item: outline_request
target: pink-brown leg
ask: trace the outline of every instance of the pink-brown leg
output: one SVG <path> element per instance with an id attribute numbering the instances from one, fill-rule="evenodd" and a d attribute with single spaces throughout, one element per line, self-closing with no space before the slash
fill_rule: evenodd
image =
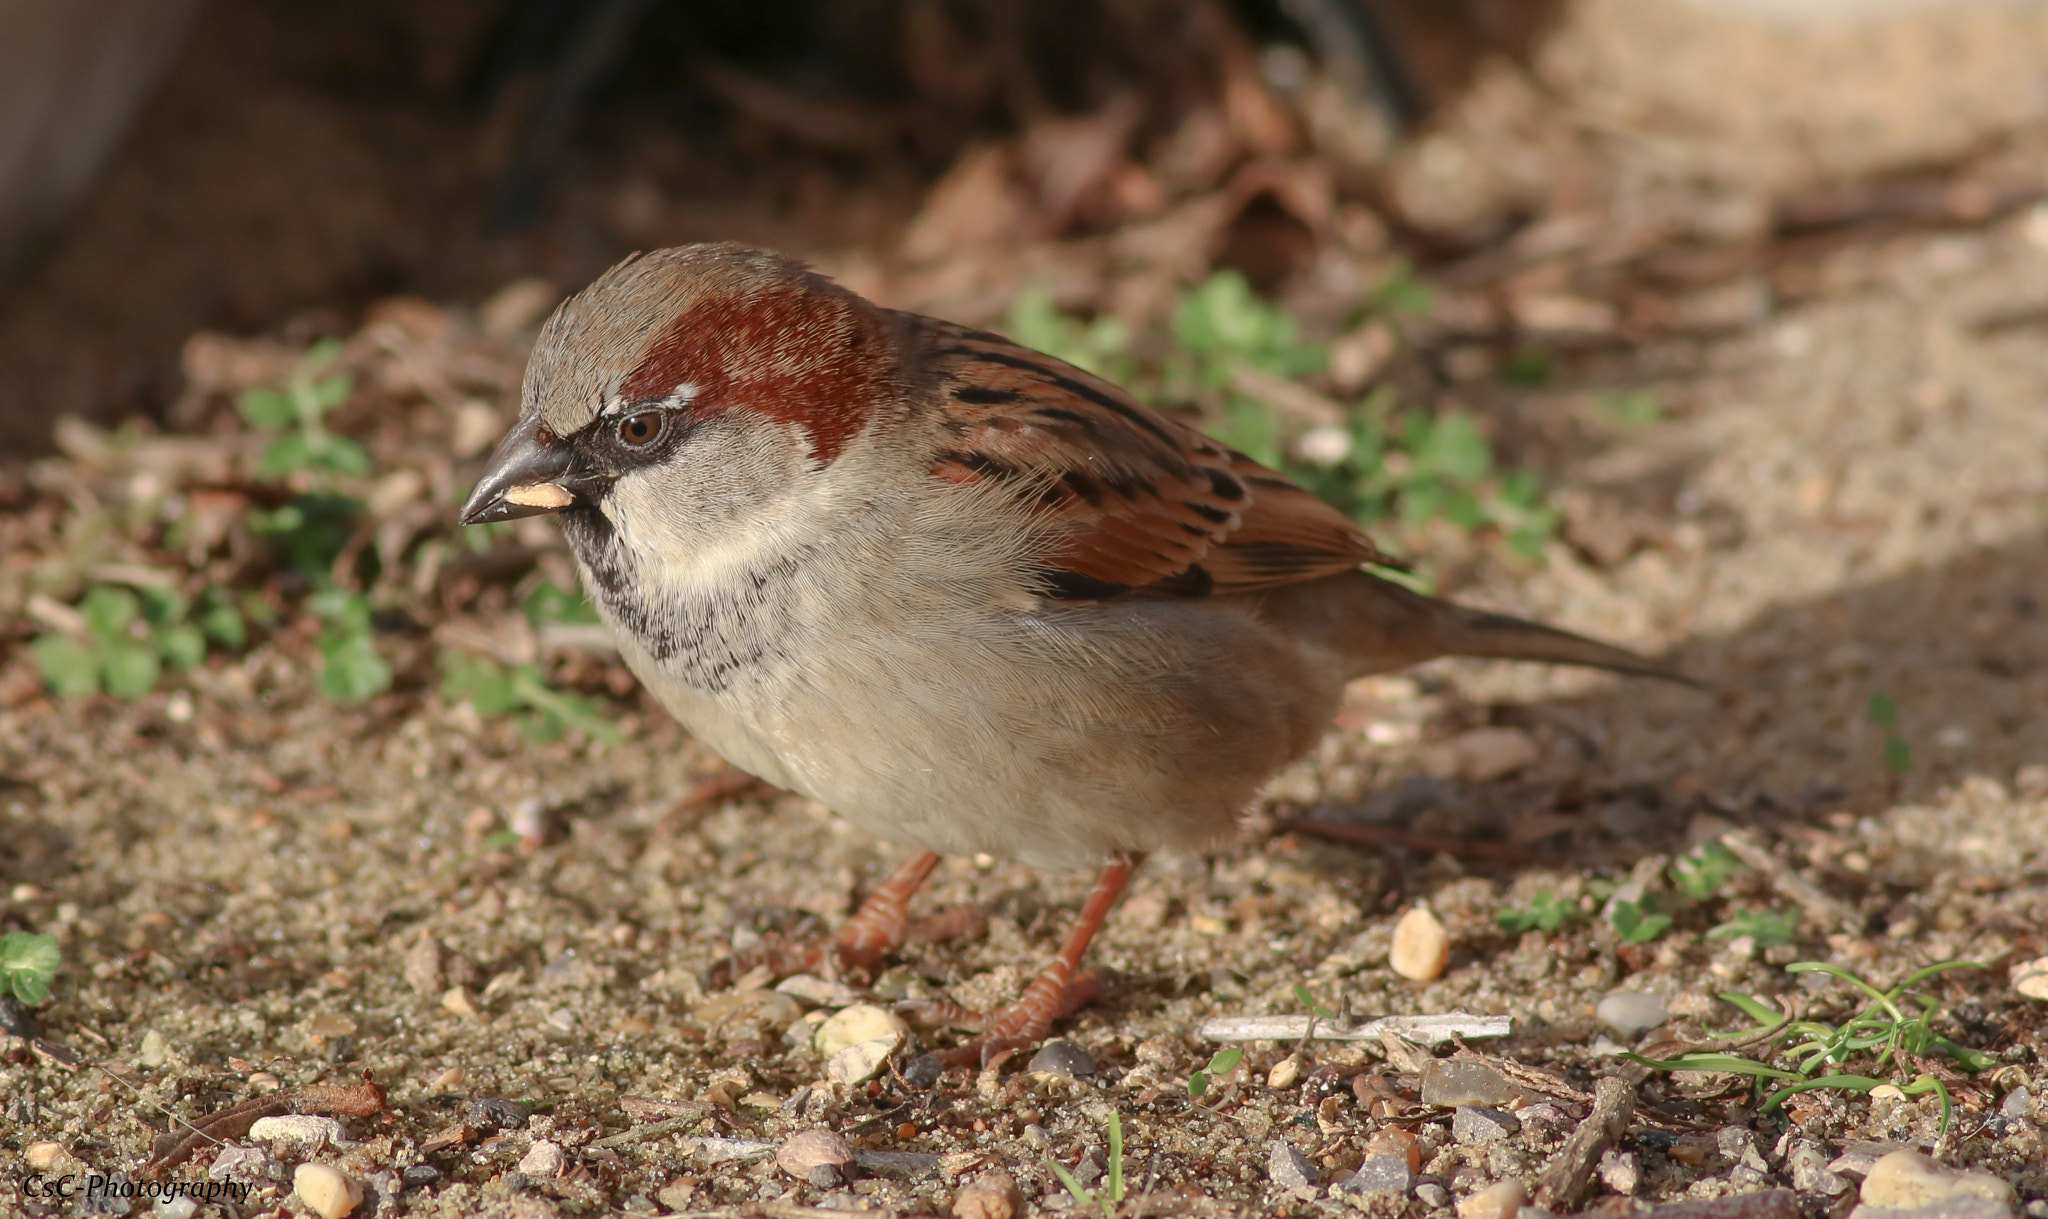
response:
<path id="1" fill-rule="evenodd" d="M 755 949 L 736 954 L 713 967 L 712 985 L 721 986 L 754 969 L 765 967 L 777 978 L 818 970 L 830 963 L 838 969 L 871 971 L 888 951 L 901 945 L 911 930 L 908 914 L 909 902 L 943 857 L 927 850 L 910 858 L 868 895 L 854 914 L 829 938 L 792 942 L 771 936 Z"/>
<path id="2" fill-rule="evenodd" d="M 1029 985 L 1016 1003 L 996 1013 L 979 1013 L 947 1002 L 922 1005 L 921 1014 L 932 1022 L 978 1031 L 984 1036 L 948 1057 L 965 1061 L 1003 1048 L 1036 1042 L 1046 1036 L 1054 1022 L 1075 1010 L 1097 992 L 1100 980 L 1093 973 L 1076 975 L 1084 954 L 1144 858 L 1137 852 L 1119 852 L 1103 867 L 1058 955 Z"/>

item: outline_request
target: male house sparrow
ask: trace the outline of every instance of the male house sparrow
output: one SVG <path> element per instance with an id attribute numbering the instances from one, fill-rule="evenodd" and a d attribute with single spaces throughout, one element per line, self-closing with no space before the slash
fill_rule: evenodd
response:
<path id="1" fill-rule="evenodd" d="M 1079 369 L 986 332 L 877 306 L 778 254 L 724 243 L 631 256 L 560 307 L 544 326 L 524 377 L 524 416 L 499 445 L 461 514 L 467 524 L 555 511 L 593 599 L 629 666 L 686 728 L 740 769 L 819 801 L 872 834 L 921 848 L 827 944 L 780 953 L 780 969 L 872 963 L 904 936 L 908 898 L 944 854 L 988 853 L 1048 869 L 1107 863 L 1062 951 L 1011 1008 L 986 1017 L 949 1007 L 940 1014 L 999 1043 L 1037 1039 L 1093 989 L 1076 971 L 1085 948 L 1146 851 L 1201 847 L 1225 836 L 1271 774 L 1312 747 L 1332 719 L 1347 681 L 1445 655 L 1516 658 L 1672 676 L 1639 655 L 1535 623 L 1468 609 L 1409 591 L 1360 569 L 1384 557 L 1351 521 L 1281 476 Z"/>

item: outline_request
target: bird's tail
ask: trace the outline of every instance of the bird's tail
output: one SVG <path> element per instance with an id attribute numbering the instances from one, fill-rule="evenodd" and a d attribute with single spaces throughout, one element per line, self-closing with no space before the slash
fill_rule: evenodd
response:
<path id="1" fill-rule="evenodd" d="M 1352 678 L 1390 671 L 1435 658 L 1451 656 L 1506 659 L 1586 666 L 1694 685 L 1699 684 L 1674 668 L 1631 651 L 1533 621 L 1473 609 L 1419 593 L 1360 570 L 1262 594 L 1262 611 L 1287 620 L 1299 637 L 1321 643 Z"/>

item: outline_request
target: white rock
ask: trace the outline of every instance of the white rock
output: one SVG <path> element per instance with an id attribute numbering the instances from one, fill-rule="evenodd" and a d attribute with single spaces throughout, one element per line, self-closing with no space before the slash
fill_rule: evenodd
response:
<path id="1" fill-rule="evenodd" d="M 1451 945 L 1449 933 L 1439 919 L 1427 907 L 1417 906 L 1403 915 L 1394 928 L 1389 955 L 1389 965 L 1400 976 L 1419 981 L 1433 980 L 1443 974 L 1449 962 Z"/>
<path id="2" fill-rule="evenodd" d="M 559 1176 L 566 1165 L 566 1153 L 560 1144 L 544 1139 L 535 1141 L 517 1165 L 516 1171 L 538 1180 L 550 1180 Z"/>
<path id="3" fill-rule="evenodd" d="M 327 1146 L 345 1146 L 348 1142 L 344 1128 L 333 1118 L 310 1115 L 288 1114 L 259 1118 L 250 1127 L 248 1135 L 254 1141 L 291 1144 L 302 1153 L 314 1153 Z"/>
<path id="4" fill-rule="evenodd" d="M 293 1175 L 294 1192 L 307 1206 L 325 1219 L 339 1219 L 353 1212 L 363 1199 L 362 1187 L 352 1177 L 329 1165 L 317 1162 L 309 1162 L 298 1166 Z"/>
<path id="5" fill-rule="evenodd" d="M 827 1063 L 826 1078 L 830 1083 L 850 1085 L 863 1083 L 879 1075 L 890 1057 L 903 1042 L 902 1035 L 893 1033 L 849 1046 L 832 1055 Z"/>
<path id="6" fill-rule="evenodd" d="M 2021 995 L 2031 999 L 2048 1001 L 2048 957 L 2042 957 L 2012 966 L 2010 976 L 2013 987 Z"/>
<path id="7" fill-rule="evenodd" d="M 1668 1019 L 1668 1010 L 1663 1000 L 1653 993 L 1624 991 L 1612 994 L 1601 1000 L 1596 1009 L 1596 1016 L 1600 1021 L 1624 1036 L 1633 1036 L 1657 1027 Z"/>
<path id="8" fill-rule="evenodd" d="M 1514 1219 L 1521 1210 L 1528 1196 L 1520 1179 L 1510 1177 L 1460 1199 L 1455 1207 L 1459 1219 Z"/>
<path id="9" fill-rule="evenodd" d="M 1523 769 L 1538 760 L 1540 752 L 1535 741 L 1525 731 L 1509 728 L 1482 728 L 1469 731 L 1425 750 L 1420 759 L 1425 770 L 1434 777 L 1446 779 L 1456 778 L 1477 782 L 1491 781 Z"/>
<path id="10" fill-rule="evenodd" d="M 784 979 L 774 988 L 779 992 L 793 997 L 814 1007 L 843 1008 L 858 1002 L 858 996 L 852 989 L 843 983 L 805 974 L 798 974 Z"/>
<path id="11" fill-rule="evenodd" d="M 1952 1170 L 1927 1155 L 1911 1150 L 1898 1150 L 1881 1157 L 1872 1166 L 1861 1187 L 1860 1200 L 1868 1206 L 1880 1209 L 1906 1209 L 1922 1207 L 1956 1195 L 1974 1195 L 2013 1206 L 2016 1194 L 2011 1184 L 1987 1172 Z"/>
<path id="12" fill-rule="evenodd" d="M 854 1004 L 836 1013 L 820 1025 L 812 1043 L 817 1052 L 829 1059 L 848 1048 L 862 1043 L 893 1036 L 900 1041 L 908 1037 L 910 1031 L 906 1023 L 892 1012 L 872 1004 Z"/>

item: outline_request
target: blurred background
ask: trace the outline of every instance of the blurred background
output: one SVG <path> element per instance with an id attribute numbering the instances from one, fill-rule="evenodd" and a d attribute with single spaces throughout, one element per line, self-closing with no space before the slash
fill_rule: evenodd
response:
<path id="1" fill-rule="evenodd" d="M 0 434 L 14 453 L 46 449 L 54 417 L 166 420 L 190 384 L 178 356 L 194 332 L 302 337 L 352 332 L 372 302 L 401 295 L 472 305 L 523 276 L 569 291 L 629 250 L 726 237 L 797 251 L 886 302 L 980 323 L 999 319 L 1020 287 L 1045 285 L 1063 310 L 1116 318 L 1141 336 L 1213 270 L 1233 267 L 1327 338 L 1398 263 L 1448 288 L 1441 325 L 1490 347 L 1614 345 L 1653 332 L 1741 326 L 1811 289 L 1785 267 L 1787 249 L 1858 226 L 1976 224 L 2030 204 L 2041 188 L 2040 123 L 2048 104 L 2048 10 L 2039 4 L 1886 0 L 1046 0 L 300 0 L 8 0 L 0 8 Z"/>

